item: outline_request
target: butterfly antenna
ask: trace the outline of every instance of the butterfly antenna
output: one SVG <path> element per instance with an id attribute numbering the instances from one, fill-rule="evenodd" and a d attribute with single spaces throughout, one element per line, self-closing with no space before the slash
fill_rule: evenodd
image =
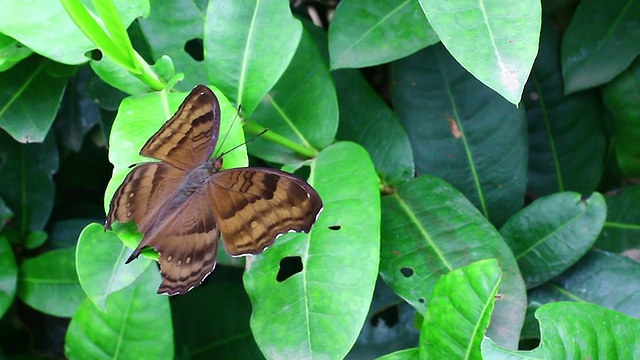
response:
<path id="1" fill-rule="evenodd" d="M 241 111 L 242 105 L 238 105 L 238 106 L 236 114 L 233 119 L 227 131 L 221 141 L 220 144 L 221 148 L 223 146 L 231 131 L 231 130 L 237 119 L 238 118 Z M 222 153 L 217 157 L 220 157 L 226 153 Z"/>
<path id="2" fill-rule="evenodd" d="M 253 136 L 253 137 L 243 143 L 240 144 L 220 154 L 218 157 L 221 157 L 242 146 L 247 144 L 252 141 L 266 133 L 270 129 L 266 128 L 258 134 Z"/>

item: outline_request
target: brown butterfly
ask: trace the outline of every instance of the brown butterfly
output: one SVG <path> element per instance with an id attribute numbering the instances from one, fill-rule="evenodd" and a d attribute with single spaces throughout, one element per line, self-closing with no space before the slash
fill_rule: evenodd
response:
<path id="1" fill-rule="evenodd" d="M 151 247 L 157 251 L 163 280 L 157 293 L 170 295 L 183 294 L 200 284 L 215 267 L 219 233 L 229 254 L 235 256 L 260 253 L 273 243 L 279 235 L 292 231 L 309 232 L 323 206 L 321 198 L 308 183 L 286 172 L 268 168 L 251 167 L 221 170 L 222 160 L 221 156 L 210 159 L 218 140 L 220 124 L 220 110 L 217 98 L 207 86 L 199 85 L 194 88 L 171 118 L 142 147 L 140 154 L 161 161 L 144 163 L 135 167 L 116 191 L 112 199 L 105 227 L 109 229 L 116 220 L 122 223 L 134 221 L 143 237 L 140 243 L 125 263 L 135 260 L 144 248 Z"/>

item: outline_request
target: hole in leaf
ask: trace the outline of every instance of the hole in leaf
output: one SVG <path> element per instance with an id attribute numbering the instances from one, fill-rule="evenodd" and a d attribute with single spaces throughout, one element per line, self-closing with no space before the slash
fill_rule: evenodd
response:
<path id="1" fill-rule="evenodd" d="M 425 303 L 425 299 L 424 298 L 420 298 L 419 297 L 418 302 L 423 303 Z"/>
<path id="2" fill-rule="evenodd" d="M 287 257 L 283 258 L 280 262 L 280 268 L 277 275 L 276 279 L 278 282 L 282 282 L 286 280 L 292 276 L 302 271 L 303 267 L 302 261 L 300 256 L 293 256 L 291 257 Z"/>
<path id="3" fill-rule="evenodd" d="M 383 309 L 375 313 L 371 319 L 371 324 L 373 327 L 377 327 L 381 319 L 388 327 L 392 327 L 399 322 L 399 308 L 396 304 Z"/>
<path id="4" fill-rule="evenodd" d="M 405 277 L 407 278 L 411 277 L 414 273 L 413 269 L 406 267 L 404 267 L 400 269 L 401 274 Z"/>
<path id="5" fill-rule="evenodd" d="M 195 60 L 199 62 L 203 61 L 204 57 L 203 40 L 200 38 L 196 38 L 187 41 L 184 46 L 185 52 L 191 56 Z"/>
<path id="6" fill-rule="evenodd" d="M 87 53 L 85 53 L 85 55 L 95 61 L 99 61 L 102 60 L 103 56 L 102 52 L 98 49 L 93 49 L 95 50 L 92 50 Z"/>
<path id="7" fill-rule="evenodd" d="M 328 227 L 330 230 L 339 230 L 341 229 L 341 225 L 332 225 Z"/>

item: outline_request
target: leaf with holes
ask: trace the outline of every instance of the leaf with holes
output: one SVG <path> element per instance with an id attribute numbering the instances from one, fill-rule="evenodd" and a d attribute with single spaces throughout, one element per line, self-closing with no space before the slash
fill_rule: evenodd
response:
<path id="1" fill-rule="evenodd" d="M 378 273 L 380 210 L 378 180 L 367 152 L 355 143 L 339 142 L 324 149 L 312 163 L 309 181 L 322 197 L 324 208 L 309 234 L 288 234 L 279 238 L 272 247 L 259 256 L 248 259 L 244 281 L 254 309 L 251 321 L 251 327 L 257 343 L 267 358 L 343 358 L 353 345 L 364 323 L 372 297 Z M 339 164 L 349 163 L 348 168 Z"/>
<path id="2" fill-rule="evenodd" d="M 427 301 L 439 277 L 456 269 L 476 261 L 496 257 L 505 275 L 500 288 L 502 298 L 496 304 L 488 334 L 498 342 L 515 348 L 525 312 L 525 287 L 513 255 L 499 234 L 457 190 L 439 178 L 424 175 L 399 186 L 394 194 L 384 197 L 382 202 L 381 255 L 380 275 L 397 293 L 415 307 L 420 313 L 424 313 L 428 305 Z"/>

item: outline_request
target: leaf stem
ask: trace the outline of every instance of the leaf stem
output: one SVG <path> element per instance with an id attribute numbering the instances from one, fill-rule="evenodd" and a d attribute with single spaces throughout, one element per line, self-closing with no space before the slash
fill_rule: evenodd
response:
<path id="1" fill-rule="evenodd" d="M 269 130 L 263 136 L 265 139 L 277 144 L 285 147 L 295 152 L 308 158 L 312 158 L 319 154 L 317 150 L 312 148 L 306 147 L 295 142 L 273 131 Z M 243 127 L 246 132 L 254 134 L 259 134 L 265 130 L 265 127 L 255 122 L 250 120 L 246 120 Z"/>

